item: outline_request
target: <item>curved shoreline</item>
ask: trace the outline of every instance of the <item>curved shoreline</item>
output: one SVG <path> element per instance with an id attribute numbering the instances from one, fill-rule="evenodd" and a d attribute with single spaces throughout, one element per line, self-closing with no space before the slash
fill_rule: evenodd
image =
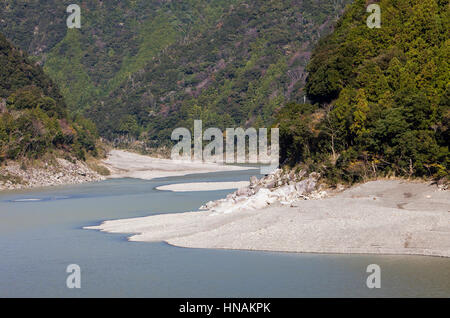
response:
<path id="1" fill-rule="evenodd" d="M 185 176 L 191 174 L 200 174 L 205 173 L 247 170 L 257 168 L 231 165 L 223 165 L 215 163 L 206 163 L 190 161 L 177 161 L 169 159 L 162 159 L 134 153 L 127 151 L 114 149 L 109 152 L 107 158 L 101 161 L 99 165 L 106 169 L 111 173 L 107 176 L 101 175 L 90 168 L 88 164 L 80 161 L 72 163 L 64 159 L 57 158 L 58 165 L 47 165 L 40 167 L 31 167 L 24 171 L 18 162 L 11 162 L 7 167 L 0 167 L 0 191 L 26 189 L 85 183 L 117 178 L 132 178 L 148 180 L 159 178 Z M 2 180 L 2 176 L 8 177 L 12 181 L 6 180 Z M 225 189 L 234 189 L 228 187 Z"/>
<path id="2" fill-rule="evenodd" d="M 111 171 L 111 175 L 107 178 L 122 178 L 126 177 L 147 180 L 158 178 L 184 176 L 190 174 L 198 174 L 215 172 L 248 170 L 254 167 L 248 167 L 229 165 L 223 165 L 215 163 L 207 163 L 191 161 L 179 161 L 168 159 L 155 158 L 126 151 L 118 150 L 111 150 L 108 155 L 107 159 L 103 160 L 103 164 Z"/>
<path id="3" fill-rule="evenodd" d="M 205 182 L 183 183 L 178 183 L 160 186 L 156 187 L 157 190 L 164 191 L 181 192 L 204 191 L 230 190 L 234 189 L 238 189 L 249 186 L 250 182 L 246 181 L 239 181 L 235 182 Z"/>
<path id="4" fill-rule="evenodd" d="M 450 214 L 447 209 L 450 204 L 450 196 L 448 191 L 438 191 L 437 187 L 422 183 L 413 183 L 396 180 L 382 180 L 369 182 L 352 188 L 327 199 L 297 201 L 291 206 L 284 206 L 278 203 L 262 209 L 237 211 L 230 213 L 219 213 L 211 211 L 156 215 L 141 218 L 107 221 L 98 226 L 86 227 L 107 232 L 133 234 L 128 239 L 132 241 L 149 242 L 162 241 L 180 247 L 269 251 L 276 252 L 382 254 L 418 255 L 450 257 Z M 403 204 L 401 209 L 396 205 Z"/>
<path id="5" fill-rule="evenodd" d="M 396 255 L 401 256 L 412 256 L 427 257 L 446 258 L 450 258 L 450 256 L 444 255 L 437 255 L 424 253 L 422 254 L 417 252 L 413 253 L 403 253 L 384 251 L 379 251 L 375 252 L 365 251 L 357 252 L 359 251 L 323 251 L 319 252 L 315 251 L 284 251 L 274 250 L 256 249 L 234 248 L 221 248 L 219 247 L 211 248 L 201 248 L 200 249 L 223 250 L 245 251 L 252 252 L 281 253 L 301 254 L 334 255 L 367 255 L 392 256 Z M 179 248 L 199 249 L 199 247 L 194 247 L 178 245 L 171 243 L 168 241 L 160 241 L 171 246 Z M 132 241 L 128 239 L 129 242 L 134 242 Z"/>

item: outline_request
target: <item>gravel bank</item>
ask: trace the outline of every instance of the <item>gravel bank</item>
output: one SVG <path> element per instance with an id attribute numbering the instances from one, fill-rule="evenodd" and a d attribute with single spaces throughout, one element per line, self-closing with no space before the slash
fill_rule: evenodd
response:
<path id="1" fill-rule="evenodd" d="M 80 161 L 72 162 L 62 159 L 56 159 L 57 163 L 52 165 L 47 165 L 43 164 L 39 167 L 29 167 L 23 168 L 17 163 L 10 163 L 6 166 L 0 168 L 0 182 L 0 190 L 10 190 L 31 188 L 52 186 L 68 184 L 76 184 L 103 180 L 105 178 L 89 168 L 85 163 Z"/>
<path id="2" fill-rule="evenodd" d="M 130 241 L 164 241 L 180 247 L 234 249 L 294 252 L 329 253 L 415 254 L 450 257 L 450 196 L 448 191 L 440 191 L 436 186 L 425 183 L 415 183 L 397 180 L 380 180 L 366 183 L 347 190 L 332 197 L 314 200 L 299 200 L 288 206 L 277 203 L 261 209 L 235 211 L 231 213 L 220 213 L 211 211 L 161 215 L 130 219 L 110 221 L 88 228 L 114 233 L 136 233 L 129 238 Z"/>
<path id="3" fill-rule="evenodd" d="M 128 177 L 148 180 L 156 178 L 179 176 L 190 174 L 205 173 L 225 171 L 248 170 L 250 167 L 244 167 L 225 165 L 221 165 L 213 163 L 204 163 L 181 161 L 175 161 L 168 159 L 160 159 L 120 150 L 111 150 L 107 157 L 102 163 L 111 173 L 107 178 L 123 178 Z M 0 169 L 0 190 L 9 190 L 51 186 L 70 184 L 76 184 L 88 182 L 104 180 L 105 178 L 88 167 L 84 162 L 78 161 L 73 163 L 63 159 L 57 159 L 57 164 L 39 167 L 31 167 L 24 169 L 21 168 L 19 163 L 12 162 Z M 226 185 L 225 189 L 234 189 L 230 185 Z"/>
<path id="4" fill-rule="evenodd" d="M 154 158 L 125 151 L 119 150 L 112 150 L 108 155 L 107 159 L 103 161 L 112 173 L 110 178 L 124 178 L 122 177 L 136 178 L 148 180 L 156 178 L 179 176 L 183 176 L 189 174 L 195 174 L 228 171 L 247 170 L 251 168 L 247 167 L 243 167 L 226 165 L 221 165 L 213 163 L 206 163 L 186 161 L 180 161 L 165 159 Z"/>

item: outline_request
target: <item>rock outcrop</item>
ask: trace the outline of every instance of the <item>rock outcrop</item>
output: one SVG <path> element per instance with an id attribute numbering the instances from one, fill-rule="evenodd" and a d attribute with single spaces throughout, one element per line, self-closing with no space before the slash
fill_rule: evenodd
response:
<path id="1" fill-rule="evenodd" d="M 327 192 L 318 189 L 318 182 L 320 175 L 316 173 L 312 173 L 307 177 L 305 171 L 283 173 L 282 169 L 277 169 L 276 171 L 260 179 L 254 176 L 250 178 L 250 186 L 239 189 L 225 198 L 215 201 L 211 201 L 202 206 L 200 209 L 221 213 L 229 213 L 241 210 L 250 210 L 261 209 L 277 202 L 286 205 L 292 205 L 295 201 L 302 200 L 322 198 L 327 196 Z"/>
<path id="2" fill-rule="evenodd" d="M 44 163 L 37 167 L 25 167 L 16 162 L 11 162 L 7 165 L 0 168 L 0 190 L 9 190 L 59 185 L 68 184 L 76 184 L 102 180 L 105 178 L 89 168 L 85 163 L 80 161 L 72 162 L 58 158 L 56 164 L 49 165 Z"/>

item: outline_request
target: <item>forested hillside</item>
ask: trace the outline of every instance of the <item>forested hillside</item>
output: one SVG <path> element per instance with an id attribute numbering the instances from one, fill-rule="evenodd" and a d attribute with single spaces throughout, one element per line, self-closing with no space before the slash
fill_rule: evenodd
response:
<path id="1" fill-rule="evenodd" d="M 308 69 L 309 73 L 306 85 L 306 91 L 312 104 L 291 103 L 278 114 L 283 162 L 293 165 L 300 163 L 323 173 L 335 182 L 339 180 L 356 181 L 378 175 L 422 176 L 439 178 L 448 176 L 449 162 L 450 78 L 450 13 L 448 0 L 383 0 L 379 2 L 381 9 L 381 28 L 369 29 L 366 24 L 366 0 L 356 0 L 338 22 L 334 32 L 322 40 L 313 53 Z"/>
<path id="2" fill-rule="evenodd" d="M 43 72 L 42 68 L 33 64 L 28 60 L 27 55 L 20 50 L 15 48 L 0 33 L 0 163 L 8 159 L 12 160 L 26 158 L 40 158 L 44 155 L 53 152 L 57 155 L 77 159 L 84 159 L 87 153 L 94 155 L 98 152 L 95 145 L 96 137 L 96 130 L 92 123 L 80 117 L 73 121 L 69 119 L 64 101 L 57 87 L 51 79 Z"/>
<path id="3" fill-rule="evenodd" d="M 81 112 L 87 114 L 98 126 L 100 133 L 110 139 L 120 137 L 148 141 L 148 146 L 157 146 L 170 140 L 170 133 L 175 127 L 192 125 L 193 119 L 203 119 L 207 124 L 220 127 L 235 126 L 259 126 L 272 124 L 274 112 L 289 100 L 303 100 L 304 92 L 305 68 L 313 46 L 320 36 L 330 32 L 335 20 L 349 0 L 265 0 L 261 1 L 219 0 L 150 1 L 146 0 L 110 1 L 78 1 L 81 8 L 81 29 L 67 29 L 65 23 L 65 8 L 73 1 L 5 0 L 0 3 L 0 26 L 12 41 L 34 56 L 58 85 L 72 113 Z"/>
<path id="4" fill-rule="evenodd" d="M 329 32 L 337 13 L 342 7 L 341 2 L 307 0 L 303 1 L 255 1 L 243 3 L 229 8 L 211 27 L 170 46 L 111 94 L 103 103 L 95 105 L 89 113 L 91 118 L 98 118 L 97 114 L 108 114 L 108 120 L 99 120 L 97 123 L 101 132 L 108 136 L 125 135 L 137 136 L 143 133 L 155 145 L 162 141 L 170 141 L 170 134 L 174 127 L 192 127 L 194 119 L 202 119 L 205 126 L 224 127 L 251 126 L 267 126 L 273 122 L 273 113 L 290 99 L 301 100 L 304 94 L 302 90 L 306 76 L 305 69 L 312 47 L 322 33 Z"/>
<path id="5" fill-rule="evenodd" d="M 74 1 L 46 0 L 5 0 L 0 2 L 0 27 L 8 39 L 34 57 L 44 65 L 45 70 L 59 85 L 71 111 L 79 111 L 89 107 L 113 90 L 127 77 L 141 68 L 164 48 L 180 39 L 190 31 L 210 27 L 210 20 L 220 16 L 225 7 L 233 4 L 237 0 L 216 0 L 209 2 L 197 0 L 176 1 L 152 0 L 110 0 L 106 1 L 84 0 L 75 2 L 81 7 L 81 29 L 68 29 L 66 25 L 66 7 Z"/>

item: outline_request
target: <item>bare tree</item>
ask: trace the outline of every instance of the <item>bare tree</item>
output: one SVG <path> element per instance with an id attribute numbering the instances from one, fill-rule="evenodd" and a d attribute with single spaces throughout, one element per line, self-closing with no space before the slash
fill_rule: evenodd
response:
<path id="1" fill-rule="evenodd" d="M 336 152 L 336 145 L 335 145 L 337 137 L 337 129 L 333 123 L 330 117 L 331 112 L 332 108 L 332 105 L 327 105 L 325 108 L 325 120 L 326 124 L 325 125 L 326 129 L 326 133 L 330 136 L 331 142 L 331 147 L 333 163 L 334 164 L 336 163 L 338 156 Z"/>

